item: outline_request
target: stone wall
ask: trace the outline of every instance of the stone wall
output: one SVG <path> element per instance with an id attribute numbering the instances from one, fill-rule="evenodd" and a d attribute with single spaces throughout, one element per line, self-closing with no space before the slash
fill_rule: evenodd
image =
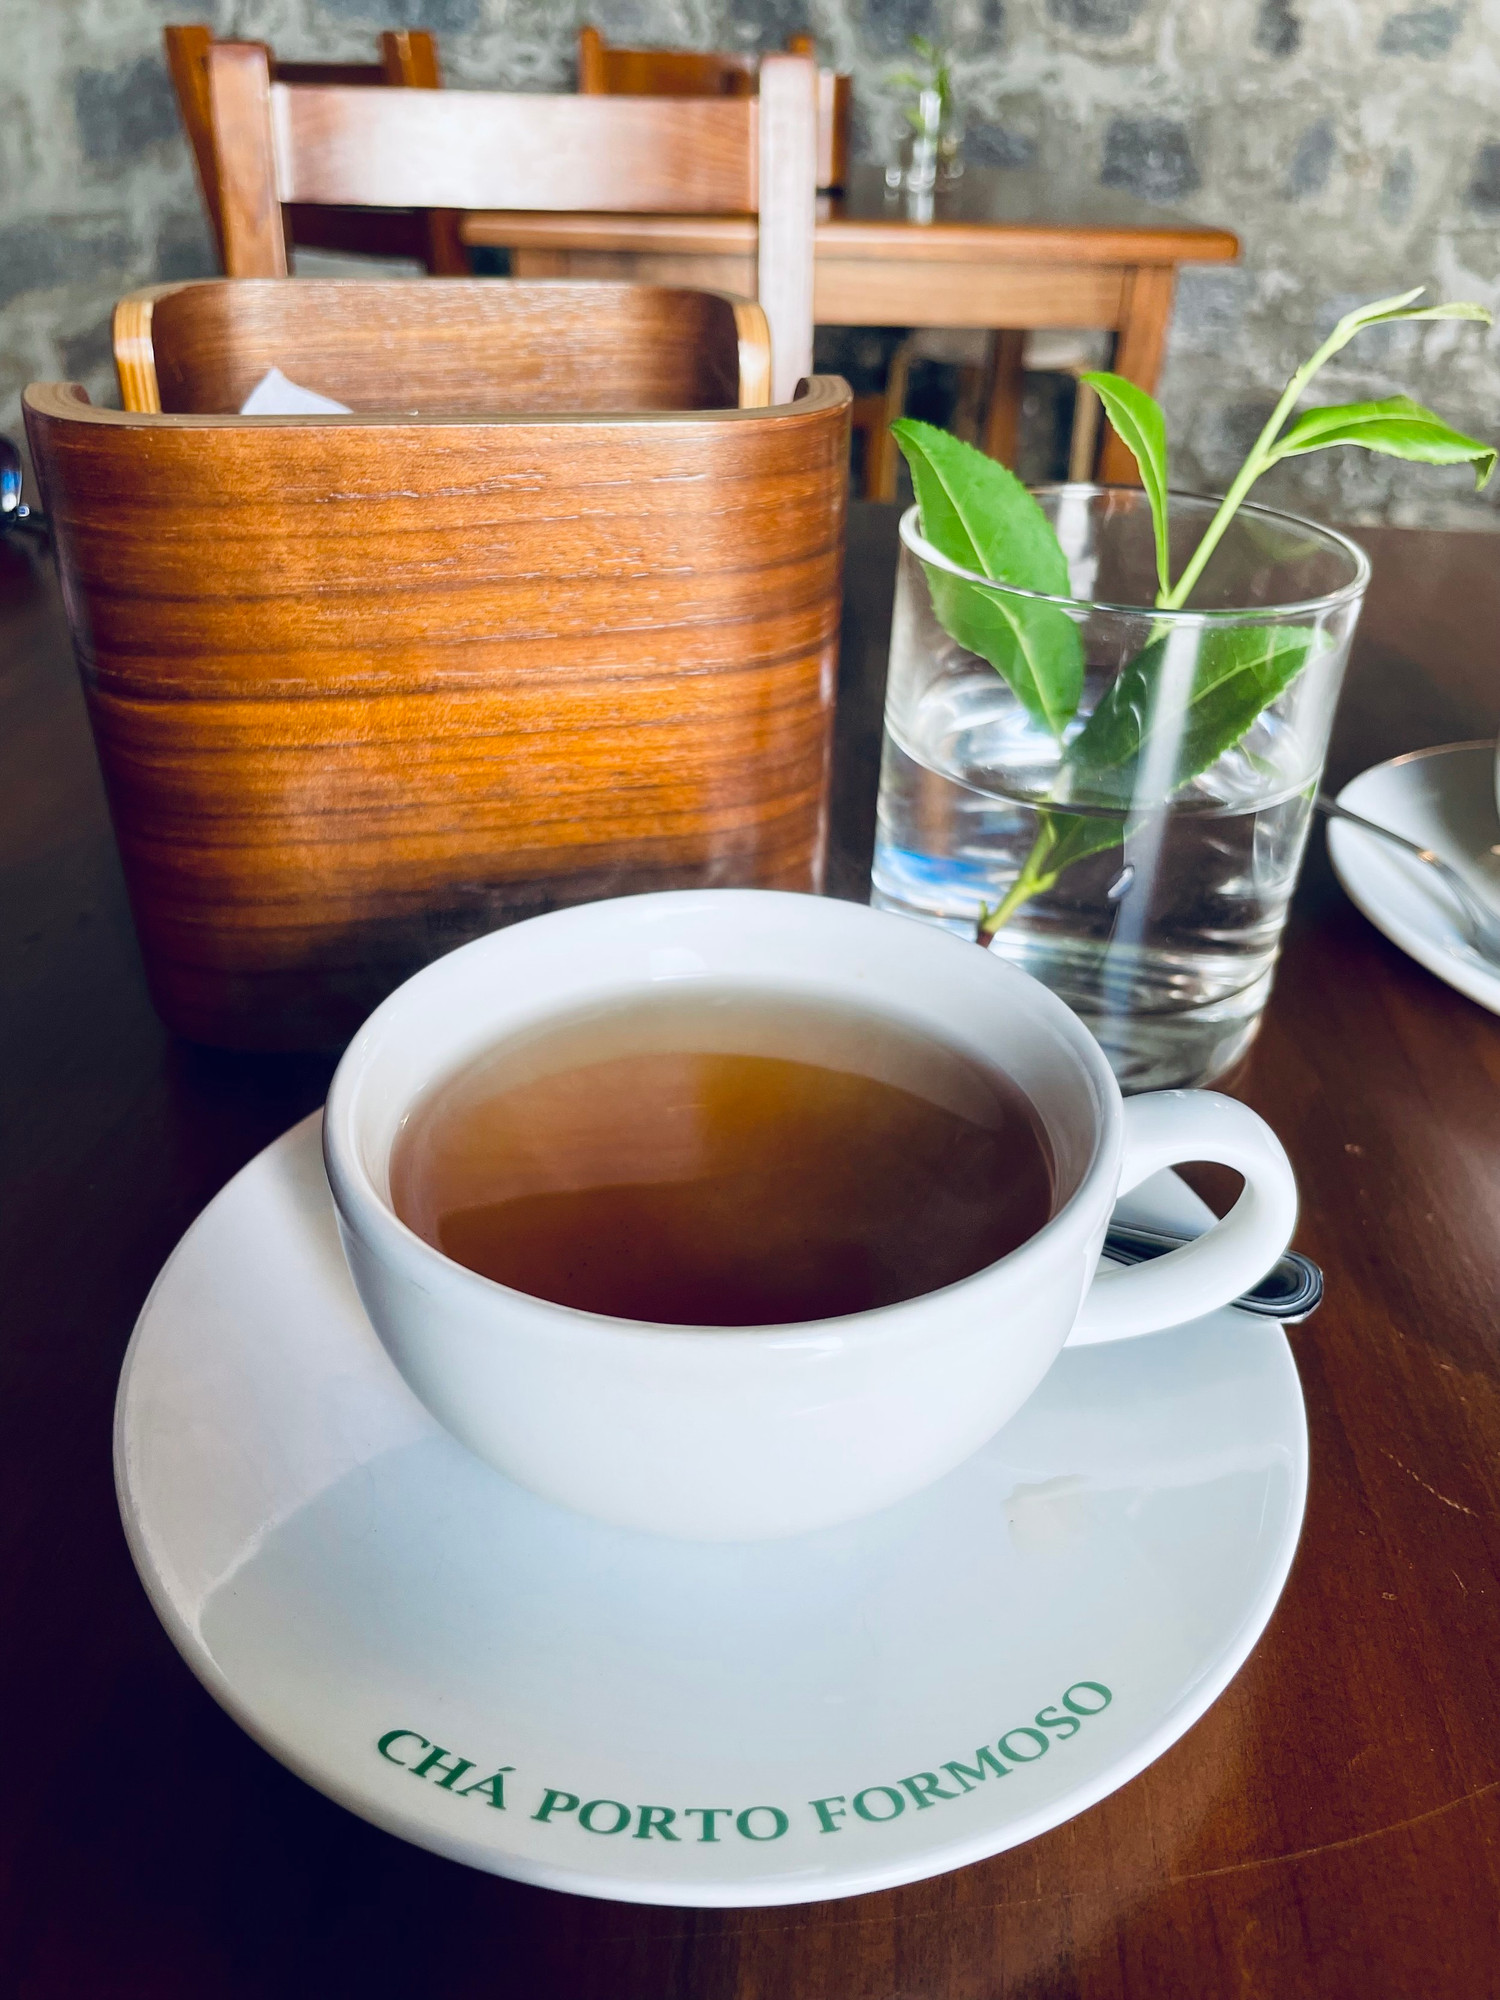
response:
<path id="1" fill-rule="evenodd" d="M 8 56 L 0 86 L 0 425 L 16 431 L 18 389 L 29 377 L 70 376 L 112 396 L 106 315 L 117 294 L 142 282 L 211 270 L 209 245 L 158 44 L 164 21 L 209 18 L 218 32 L 269 39 L 284 56 L 362 56 L 381 26 L 427 26 L 438 32 L 449 81 L 477 86 L 568 88 L 577 20 L 591 17 L 617 38 L 702 45 L 774 45 L 791 27 L 811 25 L 827 55 L 856 74 L 864 146 L 881 124 L 882 81 L 914 30 L 951 42 L 975 160 L 1034 164 L 1070 183 L 1105 182 L 1241 233 L 1243 264 L 1184 274 L 1163 390 L 1174 437 L 1176 483 L 1222 488 L 1290 369 L 1349 304 L 1419 283 L 1500 307 L 1500 11 L 1493 0 L 872 0 L 609 0 L 580 9 L 531 0 L 0 0 Z M 1436 324 L 1368 335 L 1322 383 L 1328 400 L 1408 391 L 1481 436 L 1500 437 L 1500 335 Z M 1475 500 L 1467 474 L 1407 467 L 1347 450 L 1277 469 L 1280 496 L 1328 518 L 1496 524 L 1500 492 Z"/>

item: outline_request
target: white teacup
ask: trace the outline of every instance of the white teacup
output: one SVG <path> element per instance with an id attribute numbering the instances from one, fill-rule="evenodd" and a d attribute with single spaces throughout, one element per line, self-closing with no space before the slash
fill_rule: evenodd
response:
<path id="1" fill-rule="evenodd" d="M 1238 1102 L 1205 1092 L 1169 1091 L 1124 1101 L 1099 1047 L 1062 1001 L 995 955 L 934 928 L 848 903 L 796 894 L 703 890 L 620 898 L 542 916 L 482 938 L 419 972 L 376 1010 L 349 1046 L 332 1083 L 324 1124 L 325 1157 L 351 1271 L 372 1324 L 405 1380 L 436 1418 L 480 1457 L 543 1497 L 619 1525 L 701 1540 L 783 1536 L 859 1517 L 923 1489 L 984 1444 L 1030 1395 L 1063 1347 L 1161 1330 L 1208 1313 L 1257 1281 L 1285 1250 L 1296 1215 L 1295 1181 L 1281 1145 L 1260 1118 Z M 983 1271 L 928 1295 L 842 1318 L 780 1327 L 701 1330 L 612 1319 L 527 1296 L 459 1266 L 407 1229 L 390 1207 L 388 1163 L 402 1122 L 429 1084 L 504 1037 L 555 1016 L 690 978 L 874 1010 L 928 1032 L 1007 1072 L 1028 1094 L 1050 1137 L 1058 1183 L 1056 1214 L 1031 1240 Z M 1246 1184 L 1231 1213 L 1192 1245 L 1134 1269 L 1095 1268 L 1115 1198 L 1166 1165 L 1207 1159 L 1239 1170 Z"/>

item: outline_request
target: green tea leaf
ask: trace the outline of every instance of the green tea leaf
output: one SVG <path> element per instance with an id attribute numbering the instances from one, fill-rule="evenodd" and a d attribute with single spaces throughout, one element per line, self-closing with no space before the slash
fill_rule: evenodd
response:
<path id="1" fill-rule="evenodd" d="M 1399 458 L 1431 464 L 1470 463 L 1475 468 L 1476 488 L 1482 488 L 1494 472 L 1497 450 L 1448 426 L 1438 416 L 1406 396 L 1399 396 L 1382 400 L 1318 408 L 1302 413 L 1273 447 L 1267 462 L 1338 445 L 1352 444 Z"/>
<path id="2" fill-rule="evenodd" d="M 977 936 L 987 943 L 1025 902 L 1049 889 L 1066 870 L 1090 856 L 1123 844 L 1131 818 L 1165 804 L 1179 787 L 1208 768 L 1243 737 L 1259 714 L 1289 686 L 1320 639 L 1312 628 L 1259 629 L 1241 627 L 1197 632 L 1186 691 L 1163 686 L 1184 656 L 1169 661 L 1169 635 L 1153 640 L 1121 671 L 1064 755 L 1057 792 L 1114 807 L 1102 813 L 1070 813 L 1063 802 L 1039 811 L 1037 833 L 1022 869 L 999 905 L 981 912 Z M 1190 636 L 1178 631 L 1178 647 Z"/>
<path id="3" fill-rule="evenodd" d="M 1488 309 L 1473 301 L 1451 301 L 1423 307 L 1414 304 L 1427 288 L 1420 286 L 1408 291 L 1355 309 L 1340 319 L 1320 354 L 1336 352 L 1365 327 L 1393 321 L 1430 321 L 1459 319 L 1491 323 L 1492 316 Z"/>
<path id="4" fill-rule="evenodd" d="M 1074 864 L 1095 854 L 1123 844 L 1126 829 L 1124 821 L 1112 815 L 1093 814 L 1089 815 L 1049 811 L 1040 816 L 1046 821 L 1050 840 L 1046 861 L 1049 884 Z"/>
<path id="5" fill-rule="evenodd" d="M 1021 871 L 1001 902 L 992 908 L 981 907 L 977 931 L 979 939 L 987 943 L 1015 911 L 1036 894 L 1045 893 L 1067 869 L 1089 856 L 1124 844 L 1125 818 L 1111 815 L 1083 815 L 1044 809 L 1039 811 L 1037 831 Z"/>
<path id="6" fill-rule="evenodd" d="M 991 579 L 1047 595 L 1068 596 L 1070 589 L 1068 563 L 1049 520 L 1018 478 L 997 461 L 946 432 L 913 419 L 900 419 L 890 428 L 910 467 L 925 539 L 951 561 Z"/>
<path id="7" fill-rule="evenodd" d="M 1180 632 L 1155 639 L 1123 668 L 1065 754 L 1061 789 L 1114 801 L 1121 808 L 1147 809 L 1164 803 L 1182 785 L 1211 766 L 1244 735 L 1259 714 L 1285 690 L 1300 671 L 1318 639 L 1312 628 L 1210 627 L 1194 634 Z M 1187 688 L 1180 692 L 1164 686 L 1170 673 L 1169 646 L 1197 640 Z"/>
<path id="8" fill-rule="evenodd" d="M 1473 301 L 1451 301 L 1425 307 L 1414 304 L 1426 288 L 1419 287 L 1346 313 L 1315 353 L 1294 373 L 1175 585 L 1158 598 L 1161 609 L 1178 609 L 1186 604 L 1206 565 L 1238 509 L 1262 473 L 1281 456 L 1292 455 L 1282 448 L 1281 430 L 1307 386 L 1325 364 L 1365 327 L 1394 321 L 1461 320 L 1492 324 L 1490 311 Z M 1476 463 L 1476 476 L 1481 486 L 1489 476 L 1472 451 L 1458 455 Z M 1310 443 L 1296 449 L 1318 448 Z M 1384 445 L 1371 445 L 1377 449 L 1391 449 Z"/>
<path id="9" fill-rule="evenodd" d="M 1165 418 L 1161 407 L 1151 395 L 1117 374 L 1091 370 L 1080 377 L 1098 393 L 1113 428 L 1136 460 L 1152 512 L 1160 590 L 1163 596 L 1170 590 L 1168 524 L 1168 457 Z"/>
<path id="10" fill-rule="evenodd" d="M 1083 653 L 1079 631 L 1065 611 L 1046 601 L 1016 597 L 991 590 L 930 563 L 924 566 L 934 611 L 941 625 L 959 644 L 983 658 L 1000 673 L 1031 715 L 1059 739 L 1076 711 L 1083 684 Z"/>
<path id="11" fill-rule="evenodd" d="M 891 428 L 911 467 L 924 538 L 952 563 L 1001 583 L 1051 596 L 1068 594 L 1068 564 L 1049 521 L 1015 476 L 988 456 L 931 426 L 903 419 Z M 1064 609 L 1044 601 L 1012 597 L 929 563 L 924 565 L 936 617 L 951 637 L 995 667 L 1036 720 L 1059 739 L 1076 711 L 1084 680 L 1080 631 Z"/>

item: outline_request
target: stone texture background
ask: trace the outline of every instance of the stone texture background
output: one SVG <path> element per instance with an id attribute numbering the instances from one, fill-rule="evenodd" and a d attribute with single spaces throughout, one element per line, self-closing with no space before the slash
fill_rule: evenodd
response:
<path id="1" fill-rule="evenodd" d="M 0 82 L 0 426 L 18 432 L 18 389 L 31 377 L 72 377 L 113 401 L 107 321 L 114 297 L 143 281 L 209 272 L 212 259 L 158 41 L 164 21 L 207 17 L 219 33 L 267 38 L 284 56 L 363 56 L 382 26 L 426 26 L 439 33 L 448 80 L 479 87 L 569 88 L 577 21 L 591 17 L 617 38 L 692 45 L 775 45 L 790 28 L 811 25 L 826 56 L 855 72 L 864 147 L 881 128 L 883 83 L 912 31 L 950 42 L 974 160 L 1036 165 L 1072 184 L 1107 183 L 1241 233 L 1243 265 L 1184 274 L 1164 382 L 1178 483 L 1222 489 L 1289 371 L 1349 304 L 1421 283 L 1500 308 L 1500 8 L 1494 0 L 863 0 L 600 0 L 589 6 L 515 0 L 0 0 L 7 59 Z M 1435 324 L 1369 334 L 1321 379 L 1324 400 L 1408 391 L 1476 434 L 1500 439 L 1500 334 Z M 1414 468 L 1344 450 L 1278 468 L 1266 491 L 1329 519 L 1500 526 L 1500 489 L 1476 499 L 1467 473 Z"/>

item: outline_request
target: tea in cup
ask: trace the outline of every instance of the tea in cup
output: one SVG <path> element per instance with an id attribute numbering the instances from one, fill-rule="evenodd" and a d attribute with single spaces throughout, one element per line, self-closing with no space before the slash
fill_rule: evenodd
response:
<path id="1" fill-rule="evenodd" d="M 698 1539 L 749 1539 L 800 1532 L 859 1517 L 921 1490 L 984 1444 L 1029 1396 L 1064 1345 L 1135 1335 L 1202 1316 L 1256 1282 L 1284 1251 L 1296 1214 L 1295 1182 L 1275 1135 L 1245 1106 L 1207 1092 L 1170 1091 L 1124 1101 L 1099 1047 L 1060 1000 L 1019 970 L 949 934 L 857 905 L 777 892 L 703 890 L 624 898 L 540 916 L 467 945 L 413 977 L 370 1016 L 339 1064 L 325 1114 L 325 1156 L 351 1272 L 375 1329 L 406 1381 L 441 1423 L 482 1458 L 542 1496 L 618 1525 Z M 1113 1202 L 1163 1165 L 1216 1160 L 1245 1176 L 1240 1200 L 1201 1240 L 1145 1266 L 1096 1269 Z"/>

